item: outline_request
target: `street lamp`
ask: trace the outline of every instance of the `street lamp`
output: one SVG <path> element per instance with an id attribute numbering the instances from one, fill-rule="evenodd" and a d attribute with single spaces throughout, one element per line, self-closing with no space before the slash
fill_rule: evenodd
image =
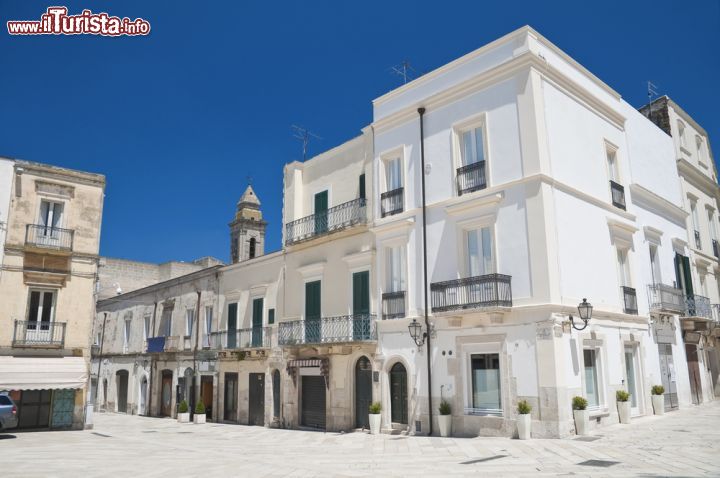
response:
<path id="1" fill-rule="evenodd" d="M 582 328 L 576 327 L 574 322 L 574 318 L 571 314 L 569 317 L 570 322 L 573 328 L 579 331 L 584 330 L 588 325 L 589 320 L 591 319 L 593 306 L 583 297 L 583 301 L 578 306 L 578 312 L 581 320 L 584 322 L 584 326 Z"/>
<path id="2" fill-rule="evenodd" d="M 409 332 L 414 341 L 418 347 L 421 347 L 424 343 L 427 336 L 427 332 L 422 332 L 422 325 L 415 319 L 413 319 L 412 323 L 408 325 Z"/>

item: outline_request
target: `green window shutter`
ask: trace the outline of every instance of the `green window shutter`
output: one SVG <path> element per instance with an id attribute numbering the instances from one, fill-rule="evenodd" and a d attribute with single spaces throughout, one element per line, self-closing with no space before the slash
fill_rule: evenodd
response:
<path id="1" fill-rule="evenodd" d="M 237 330 L 237 303 L 232 303 L 228 305 L 228 311 L 227 330 Z"/>
<path id="2" fill-rule="evenodd" d="M 685 256 L 682 256 L 683 275 L 685 280 L 685 291 L 688 296 L 692 296 L 694 295 L 690 265 L 689 258 Z"/>
<path id="3" fill-rule="evenodd" d="M 270 325 L 274 324 L 275 320 L 275 309 L 273 308 L 268 310 L 268 324 Z"/>
<path id="4" fill-rule="evenodd" d="M 328 208 L 328 191 L 326 190 L 315 194 L 315 200 L 314 204 L 315 206 L 315 214 L 326 211 Z"/>
<path id="5" fill-rule="evenodd" d="M 366 177 L 364 173 L 360 175 L 359 180 L 359 198 L 364 199 L 366 198 L 366 189 L 365 185 Z"/>
<path id="6" fill-rule="evenodd" d="M 369 271 L 364 271 L 353 274 L 353 315 L 365 315 L 369 314 Z"/>
<path id="7" fill-rule="evenodd" d="M 305 311 L 306 319 L 319 319 L 321 315 L 321 281 L 315 281 L 306 283 L 306 302 Z"/>
<path id="8" fill-rule="evenodd" d="M 262 327 L 263 323 L 263 298 L 258 298 L 253 300 L 253 312 L 252 327 Z"/>

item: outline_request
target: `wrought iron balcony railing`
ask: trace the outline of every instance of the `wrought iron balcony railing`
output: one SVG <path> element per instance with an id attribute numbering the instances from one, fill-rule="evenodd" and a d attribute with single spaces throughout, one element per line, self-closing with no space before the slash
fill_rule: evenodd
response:
<path id="1" fill-rule="evenodd" d="M 511 276 L 495 273 L 485 275 L 453 280 L 431 284 L 431 306 L 433 312 L 441 312 L 455 310 L 512 307 Z"/>
<path id="2" fill-rule="evenodd" d="M 716 258 L 720 259 L 720 247 L 717 240 L 716 239 L 712 239 L 712 244 L 713 254 Z"/>
<path id="3" fill-rule="evenodd" d="M 624 313 L 629 314 L 638 315 L 638 309 L 636 289 L 630 287 L 622 286 L 621 288 L 623 296 Z"/>
<path id="4" fill-rule="evenodd" d="M 458 168 L 456 172 L 456 176 L 458 195 L 462 195 L 483 189 L 487 187 L 485 161 L 479 161 L 474 163 Z"/>
<path id="5" fill-rule="evenodd" d="M 59 250 L 72 250 L 74 231 L 55 227 L 31 224 L 26 225 L 25 243 L 35 247 Z"/>
<path id="6" fill-rule="evenodd" d="M 689 317 L 697 317 L 701 318 L 712 319 L 712 308 L 709 298 L 702 296 L 693 294 L 693 295 L 685 295 L 686 315 Z"/>
<path id="7" fill-rule="evenodd" d="M 271 345 L 271 339 L 272 327 L 253 327 L 228 332 L 227 330 L 211 333 L 209 342 L 212 349 L 221 350 L 227 349 L 231 350 L 236 349 L 269 348 Z"/>
<path id="8" fill-rule="evenodd" d="M 405 301 L 406 291 L 399 291 L 397 292 L 388 292 L 382 294 L 382 316 L 383 320 L 401 318 L 405 316 Z"/>
<path id="9" fill-rule="evenodd" d="M 648 292 L 649 306 L 651 311 L 668 312 L 680 314 L 684 314 L 686 309 L 685 300 L 683 291 L 672 286 L 663 284 L 648 285 Z"/>
<path id="10" fill-rule="evenodd" d="M 694 235 L 695 245 L 697 249 L 701 249 L 702 247 L 700 233 L 698 230 L 694 230 Z"/>
<path id="11" fill-rule="evenodd" d="M 65 347 L 64 346 L 66 327 L 66 323 L 53 321 L 48 322 L 42 321 L 31 321 L 15 320 L 12 343 L 13 347 L 61 348 Z"/>
<path id="12" fill-rule="evenodd" d="M 618 183 L 614 181 L 610 180 L 610 185 L 612 201 L 613 206 L 626 210 L 626 205 L 624 187 Z"/>
<path id="13" fill-rule="evenodd" d="M 309 344 L 368 342 L 377 340 L 376 319 L 375 315 L 364 315 L 355 315 L 319 318 L 315 319 L 297 320 L 279 323 L 278 330 L 278 343 L 285 346 Z"/>
<path id="14" fill-rule="evenodd" d="M 366 205 L 366 198 L 359 198 L 331 208 L 326 211 L 310 215 L 286 224 L 285 235 L 285 244 L 290 245 L 351 227 L 357 224 L 365 223 L 367 220 Z"/>
<path id="15" fill-rule="evenodd" d="M 381 208 L 381 217 L 384 217 L 400 213 L 403 211 L 404 188 L 401 187 L 396 189 L 382 193 L 380 202 Z"/>

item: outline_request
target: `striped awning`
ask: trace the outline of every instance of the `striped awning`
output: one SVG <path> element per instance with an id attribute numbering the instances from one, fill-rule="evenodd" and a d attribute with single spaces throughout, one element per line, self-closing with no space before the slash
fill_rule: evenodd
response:
<path id="1" fill-rule="evenodd" d="M 88 365 L 83 357 L 24 357 L 0 356 L 0 390 L 29 390 L 52 389 L 75 389 L 85 387 L 88 377 Z"/>
<path id="2" fill-rule="evenodd" d="M 319 367 L 323 364 L 321 359 L 297 359 L 295 360 L 289 360 L 287 366 L 290 367 L 298 367 L 302 368 L 307 367 Z"/>

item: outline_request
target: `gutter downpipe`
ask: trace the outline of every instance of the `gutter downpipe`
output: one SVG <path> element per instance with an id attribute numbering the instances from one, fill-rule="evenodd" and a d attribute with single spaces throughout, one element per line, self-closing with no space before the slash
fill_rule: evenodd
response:
<path id="1" fill-rule="evenodd" d="M 421 106 L 418 110 L 420 121 L 420 142 L 421 164 L 422 202 L 422 210 L 423 224 L 422 228 L 423 236 L 423 251 L 424 305 L 424 319 L 426 331 L 427 345 L 428 404 L 429 424 L 429 430 L 428 435 L 432 437 L 433 431 L 432 387 L 431 364 L 431 343 L 430 328 L 428 314 L 428 284 L 427 263 L 426 210 L 425 162 L 424 141 L 424 120 L 425 108 Z"/>

